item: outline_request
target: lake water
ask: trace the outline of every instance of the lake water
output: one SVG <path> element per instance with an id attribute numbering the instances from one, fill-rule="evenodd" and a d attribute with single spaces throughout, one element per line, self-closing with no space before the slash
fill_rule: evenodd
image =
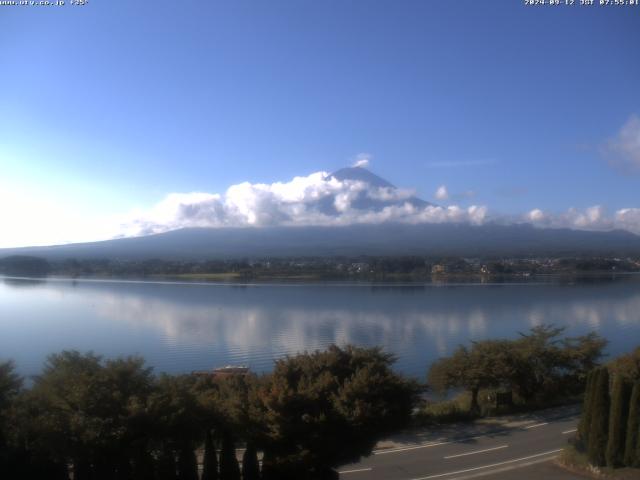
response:
<path id="1" fill-rule="evenodd" d="M 436 285 L 304 284 L 225 285 L 184 283 L 55 280 L 31 281 L 0 277 L 0 359 L 13 358 L 21 374 L 37 374 L 48 354 L 66 349 L 91 350 L 106 356 L 140 354 L 157 370 L 175 373 L 207 369 L 228 364 L 245 364 L 258 373 L 271 370 L 274 359 L 305 350 L 321 349 L 332 343 L 370 346 L 379 345 L 398 356 L 396 369 L 423 379 L 430 363 L 441 356 L 450 354 L 457 345 L 480 339 L 514 337 L 535 325 L 550 323 L 567 327 L 567 334 L 573 336 L 595 330 L 610 341 L 608 353 L 614 355 L 628 351 L 640 344 L 640 277 L 628 276 L 609 280 L 561 283 L 553 280 L 503 284 Z"/>

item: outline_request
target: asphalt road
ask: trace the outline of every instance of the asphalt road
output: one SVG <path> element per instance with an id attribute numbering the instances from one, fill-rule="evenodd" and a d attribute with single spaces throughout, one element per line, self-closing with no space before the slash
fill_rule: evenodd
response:
<path id="1" fill-rule="evenodd" d="M 550 463 L 574 434 L 579 417 L 575 412 L 563 417 L 551 410 L 548 415 L 538 415 L 511 425 L 490 429 L 468 428 L 458 433 L 450 432 L 450 436 L 417 443 L 411 442 L 395 442 L 392 448 L 378 449 L 374 454 L 358 463 L 344 466 L 339 469 L 341 480 L 383 479 L 388 480 L 457 480 L 481 477 L 505 480 L 512 479 L 524 480 L 531 479 L 560 480 L 581 478 L 556 468 Z"/>

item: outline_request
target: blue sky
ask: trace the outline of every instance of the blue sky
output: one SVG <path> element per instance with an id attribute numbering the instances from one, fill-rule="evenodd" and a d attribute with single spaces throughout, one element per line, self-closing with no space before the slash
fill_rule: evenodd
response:
<path id="1" fill-rule="evenodd" d="M 121 218 L 152 209 L 170 193 L 202 192 L 223 194 L 229 186 L 245 182 L 269 184 L 349 165 L 364 151 L 370 156 L 370 169 L 398 186 L 415 189 L 418 195 L 433 202 L 436 189 L 444 184 L 449 195 L 439 200 L 463 206 L 484 205 L 494 214 L 517 216 L 536 209 L 558 216 L 572 207 L 580 211 L 598 205 L 610 212 L 640 207 L 640 123 L 633 119 L 640 114 L 640 7 L 525 6 L 521 1 L 472 2 L 388 1 L 155 1 L 91 0 L 83 7 L 2 6 L 0 10 L 0 218 L 5 234 L 0 247 L 108 238 Z"/>

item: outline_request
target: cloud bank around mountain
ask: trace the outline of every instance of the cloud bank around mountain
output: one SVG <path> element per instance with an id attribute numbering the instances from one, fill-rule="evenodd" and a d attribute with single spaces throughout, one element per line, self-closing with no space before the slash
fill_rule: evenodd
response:
<path id="1" fill-rule="evenodd" d="M 432 205 L 416 203 L 411 190 L 374 186 L 366 182 L 354 180 L 339 180 L 325 172 L 317 172 L 306 176 L 296 177 L 289 181 L 267 184 L 246 182 L 230 186 L 224 193 L 171 193 L 150 209 L 136 212 L 122 224 L 121 236 L 137 236 L 190 227 L 253 227 L 276 226 L 343 226 L 357 224 L 401 223 L 410 224 L 435 223 L 467 223 L 479 225 L 492 221 L 503 223 L 528 223 L 541 228 L 567 228 L 583 230 L 603 230 L 621 229 L 640 234 L 640 208 L 623 208 L 610 213 L 601 204 L 582 209 L 571 208 L 561 213 L 545 211 L 537 208 L 520 215 L 490 215 L 487 206 Z M 449 194 L 446 186 L 441 184 L 435 195 L 441 202 L 456 197 Z"/>
<path id="2" fill-rule="evenodd" d="M 297 226 L 340 226 L 365 223 L 372 224 L 395 222 L 412 224 L 425 223 L 464 222 L 481 225 L 486 219 L 487 210 L 485 206 L 474 205 L 467 207 L 452 205 L 447 206 L 421 205 L 411 201 L 413 193 L 408 190 L 374 186 L 366 182 L 354 180 L 339 180 L 325 172 L 317 172 L 307 176 L 296 177 L 288 182 L 277 182 L 269 184 L 243 182 L 229 187 L 223 194 L 198 192 L 188 193 L 171 193 L 150 210 L 135 212 L 132 219 L 124 224 L 124 236 L 141 235 L 188 227 Z"/>
<path id="3" fill-rule="evenodd" d="M 548 228 L 568 228 L 582 230 L 589 230 L 604 231 L 618 229 L 626 230 L 640 235 L 640 208 L 624 208 L 617 210 L 611 214 L 601 205 L 597 205 L 580 210 L 581 209 L 570 208 L 565 212 L 557 214 L 543 211 L 539 209 L 534 209 L 527 213 L 522 219 L 524 221 L 539 227 Z"/>

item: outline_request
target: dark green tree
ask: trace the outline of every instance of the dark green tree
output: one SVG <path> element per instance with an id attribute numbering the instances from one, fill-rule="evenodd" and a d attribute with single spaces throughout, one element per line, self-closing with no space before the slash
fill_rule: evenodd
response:
<path id="1" fill-rule="evenodd" d="M 175 453 L 172 449 L 165 445 L 160 451 L 156 463 L 156 476 L 158 480 L 177 480 L 177 470 Z"/>
<path id="2" fill-rule="evenodd" d="M 131 463 L 131 450 L 135 450 L 145 443 L 146 429 L 137 428 L 136 411 L 140 410 L 137 406 L 145 404 L 154 384 L 150 369 L 144 366 L 144 359 L 134 357 L 105 361 L 91 353 L 83 354 L 73 351 L 66 351 L 48 358 L 42 375 L 36 378 L 32 391 L 34 436 L 50 457 L 74 464 L 74 476 L 80 480 L 84 477 L 114 478 L 120 469 L 120 475 L 128 476 Z"/>
<path id="3" fill-rule="evenodd" d="M 132 478 L 136 480 L 155 480 L 155 460 L 145 445 L 144 447 L 140 447 L 132 453 Z"/>
<path id="4" fill-rule="evenodd" d="M 361 456 L 370 454 L 378 439 L 407 425 L 417 398 L 418 386 L 396 374 L 390 369 L 395 358 L 377 348 L 369 349 L 350 346 L 343 348 L 331 345 L 326 351 L 301 354 L 277 361 L 273 372 L 261 390 L 266 430 L 263 446 L 270 450 L 270 466 L 280 479 L 291 478 L 322 479 L 328 471 L 342 464 L 358 460 Z"/>
<path id="5" fill-rule="evenodd" d="M 277 464 L 275 456 L 269 449 L 265 449 L 263 453 L 262 463 L 261 470 L 261 480 L 279 480 L 279 478 L 276 464 Z"/>
<path id="6" fill-rule="evenodd" d="M 578 393 L 584 391 L 585 386 L 588 374 L 599 365 L 608 341 L 603 338 L 594 332 L 582 336 L 565 338 L 561 341 L 562 361 L 561 383 L 566 388 L 568 393 Z"/>
<path id="7" fill-rule="evenodd" d="M 616 375 L 613 381 L 609 419 L 609 425 L 608 440 L 606 454 L 606 461 L 608 466 L 613 467 L 618 467 L 623 465 L 623 459 L 624 455 L 630 396 L 631 392 L 631 386 L 623 376 Z"/>
<path id="8" fill-rule="evenodd" d="M 241 476 L 238 461 L 236 456 L 235 443 L 232 434 L 226 431 L 223 434 L 220 461 L 220 480 L 240 480 Z"/>
<path id="9" fill-rule="evenodd" d="M 204 451 L 203 465 L 202 480 L 218 480 L 219 476 L 218 471 L 218 466 L 217 453 L 211 432 L 210 430 L 206 432 Z"/>
<path id="10" fill-rule="evenodd" d="M 260 480 L 260 474 L 259 463 L 257 455 L 257 451 L 253 443 L 249 442 L 243 455 L 242 464 L 242 476 L 243 480 Z"/>
<path id="11" fill-rule="evenodd" d="M 154 427 L 154 436 L 161 440 L 165 450 L 177 453 L 179 460 L 178 470 L 181 476 L 191 475 L 192 454 L 205 440 L 206 429 L 202 424 L 202 418 L 206 418 L 206 412 L 202 412 L 202 406 L 194 389 L 194 378 L 189 375 L 170 376 L 162 374 L 157 382 L 157 386 L 148 401 L 150 417 L 156 420 Z"/>
<path id="12" fill-rule="evenodd" d="M 480 390 L 484 388 L 498 387 L 509 382 L 514 373 L 513 368 L 514 364 L 512 344 L 508 341 L 496 340 L 486 340 L 488 341 L 473 342 L 470 349 L 463 346 L 458 347 L 450 357 L 443 358 L 435 362 L 430 369 L 428 376 L 428 384 L 436 390 L 445 391 L 451 388 L 463 388 L 469 391 L 471 397 L 470 408 L 470 413 L 476 415 L 480 413 L 478 398 Z"/>
<path id="13" fill-rule="evenodd" d="M 593 394 L 595 390 L 594 385 L 594 379 L 597 375 L 597 370 L 594 369 L 589 372 L 587 376 L 585 394 L 584 392 L 583 407 L 577 431 L 577 440 L 584 449 L 588 443 L 588 436 L 591 423 Z"/>
<path id="14" fill-rule="evenodd" d="M 178 456 L 178 480 L 198 480 L 198 470 L 196 456 L 194 450 L 186 445 L 183 445 Z"/>
<path id="15" fill-rule="evenodd" d="M 564 328 L 550 325 L 542 325 L 532 328 L 528 334 L 521 334 L 521 338 L 514 341 L 514 354 L 513 365 L 515 372 L 512 378 L 513 385 L 518 394 L 526 403 L 530 403 L 538 398 L 543 398 L 556 393 L 558 385 L 563 384 L 562 374 L 566 372 L 568 361 L 566 353 L 562 347 L 562 341 L 559 337 L 564 332 Z"/>
<path id="16" fill-rule="evenodd" d="M 15 368 L 13 363 L 9 361 L 0 363 L 0 477 L 9 478 L 19 466 L 15 464 L 18 458 L 17 452 L 9 445 L 9 418 L 11 409 L 22 388 L 22 379 L 15 372 Z"/>
<path id="17" fill-rule="evenodd" d="M 609 387 L 609 374 L 607 368 L 603 367 L 598 369 L 597 376 L 595 380 L 595 388 L 592 406 L 592 411 L 591 424 L 588 439 L 587 455 L 590 462 L 596 466 L 604 466 L 606 463 L 606 454 L 610 404 Z"/>
<path id="18" fill-rule="evenodd" d="M 640 382 L 636 382 L 633 387 L 630 400 L 628 420 L 627 422 L 625 446 L 623 461 L 624 465 L 631 467 L 640 467 L 640 438 Z"/>
<path id="19" fill-rule="evenodd" d="M 633 383 L 640 381 L 640 347 L 637 347 L 630 353 L 620 356 L 609 362 L 610 371 L 614 374 L 623 376 Z"/>

